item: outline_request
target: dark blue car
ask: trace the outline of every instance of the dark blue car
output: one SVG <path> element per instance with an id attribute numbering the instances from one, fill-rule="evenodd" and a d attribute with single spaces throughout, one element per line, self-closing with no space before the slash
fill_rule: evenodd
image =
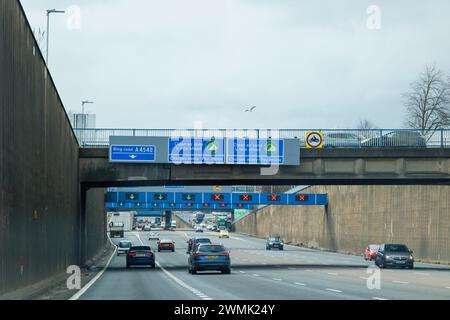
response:
<path id="1" fill-rule="evenodd" d="M 189 257 L 188 262 L 188 269 L 189 273 L 194 274 L 198 271 L 211 270 L 217 270 L 223 273 L 228 274 L 230 273 L 230 267 L 231 263 L 229 253 L 224 247 L 223 245 L 217 244 L 200 244 L 194 248 Z"/>
<path id="2" fill-rule="evenodd" d="M 127 254 L 126 261 L 126 267 L 128 268 L 133 265 L 148 265 L 152 267 L 153 268 L 155 268 L 155 255 L 152 251 L 150 247 L 151 246 L 131 246 Z"/>

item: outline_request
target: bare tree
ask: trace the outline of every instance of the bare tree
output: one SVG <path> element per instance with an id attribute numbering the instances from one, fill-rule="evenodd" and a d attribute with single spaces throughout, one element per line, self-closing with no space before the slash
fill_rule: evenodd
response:
<path id="1" fill-rule="evenodd" d="M 370 121 L 366 119 L 361 119 L 358 124 L 356 128 L 360 130 L 360 135 L 364 138 L 371 138 L 377 135 L 378 134 L 374 131 L 379 128 Z"/>
<path id="2" fill-rule="evenodd" d="M 45 41 L 46 33 L 43 29 L 42 31 L 40 28 L 38 30 L 34 29 L 33 30 L 34 36 L 39 47 L 42 53 L 44 54 L 45 52 L 44 48 L 46 47 L 44 45 Z"/>
<path id="3" fill-rule="evenodd" d="M 408 127 L 420 130 L 423 136 L 430 138 L 436 129 L 448 127 L 450 123 L 450 82 L 445 80 L 444 74 L 434 66 L 426 66 L 425 70 L 421 73 L 420 78 L 411 84 L 411 91 L 403 95 L 405 99 L 406 117 L 405 123 Z"/>

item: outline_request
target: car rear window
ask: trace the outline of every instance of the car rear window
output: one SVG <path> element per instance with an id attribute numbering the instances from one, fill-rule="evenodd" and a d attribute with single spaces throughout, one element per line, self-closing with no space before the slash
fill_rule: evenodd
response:
<path id="1" fill-rule="evenodd" d="M 203 245 L 201 246 L 200 246 L 198 251 L 201 252 L 221 252 L 225 251 L 225 248 L 223 246 L 219 245 Z"/>
<path id="2" fill-rule="evenodd" d="M 202 239 L 196 239 L 195 242 L 198 243 L 211 243 L 210 239 L 206 238 Z"/>
<path id="3" fill-rule="evenodd" d="M 132 243 L 130 242 L 121 242 L 120 244 L 119 242 L 119 247 L 122 248 L 128 248 L 132 246 Z"/>
<path id="4" fill-rule="evenodd" d="M 385 251 L 392 252 L 409 252 L 409 249 L 404 245 L 398 245 L 390 244 L 385 246 Z"/>
<path id="5" fill-rule="evenodd" d="M 130 251 L 151 251 L 151 250 L 150 246 L 132 246 L 130 249 Z"/>

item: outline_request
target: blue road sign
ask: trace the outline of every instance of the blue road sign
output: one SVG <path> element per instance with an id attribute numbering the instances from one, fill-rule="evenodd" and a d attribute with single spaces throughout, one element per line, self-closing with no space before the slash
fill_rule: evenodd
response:
<path id="1" fill-rule="evenodd" d="M 139 146 L 135 145 L 131 146 L 131 145 L 126 146 L 124 145 L 110 145 L 110 149 L 109 156 L 111 162 L 155 162 L 156 156 L 156 149 L 154 145 L 145 145 L 147 146 L 141 145 Z"/>
<path id="2" fill-rule="evenodd" d="M 327 194 L 293 194 L 241 193 L 181 192 L 106 192 L 105 199 L 105 203 L 117 203 L 117 207 L 136 208 L 165 208 L 172 209 L 179 208 L 180 205 L 190 206 L 194 209 L 199 205 L 204 207 L 217 208 L 225 208 L 229 205 L 325 205 L 329 204 Z"/>
<path id="3" fill-rule="evenodd" d="M 226 164 L 252 164 L 259 165 L 280 164 L 284 164 L 284 140 L 274 139 L 260 139 L 238 138 L 227 139 L 227 151 Z"/>
<path id="4" fill-rule="evenodd" d="M 181 164 L 225 164 L 225 143 L 223 138 L 192 138 L 180 137 L 178 138 L 169 138 L 168 146 L 169 156 L 168 158 L 170 163 Z"/>

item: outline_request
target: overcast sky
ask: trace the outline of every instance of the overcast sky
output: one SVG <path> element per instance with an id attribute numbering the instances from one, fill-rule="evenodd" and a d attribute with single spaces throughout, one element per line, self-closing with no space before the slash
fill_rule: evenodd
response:
<path id="1" fill-rule="evenodd" d="M 96 101 L 86 109 L 97 114 L 97 126 L 111 128 L 191 128 L 195 121 L 202 121 L 205 128 L 336 128 L 355 127 L 360 118 L 367 118 L 381 127 L 402 127 L 404 115 L 402 95 L 427 64 L 433 64 L 450 74 L 450 0 L 423 1 L 391 0 L 368 1 L 360 0 L 323 1 L 275 0 L 21 0 L 32 28 L 45 29 L 46 21 L 45 10 L 50 8 L 63 9 L 76 4 L 81 10 L 81 28 L 77 31 L 67 27 L 68 18 L 64 15 L 51 15 L 50 69 L 67 111 L 81 111 L 81 101 L 87 99 Z M 381 29 L 367 28 L 367 7 L 376 4 L 381 10 Z M 245 108 L 256 105 L 254 113 L 244 113 Z"/>

